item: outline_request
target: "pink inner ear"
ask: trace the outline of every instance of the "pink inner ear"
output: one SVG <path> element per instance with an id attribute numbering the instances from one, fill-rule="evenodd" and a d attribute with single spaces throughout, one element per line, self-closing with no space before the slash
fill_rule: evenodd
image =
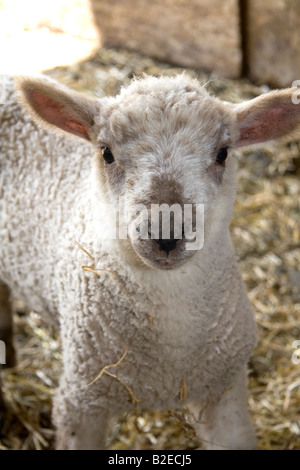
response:
<path id="1" fill-rule="evenodd" d="M 27 94 L 28 99 L 35 111 L 46 121 L 68 132 L 83 138 L 90 140 L 88 133 L 88 128 L 80 121 L 80 117 L 76 115 L 76 113 L 66 109 L 66 105 L 63 104 L 36 90 L 29 90 Z"/>
<path id="2" fill-rule="evenodd" d="M 289 107 L 279 106 L 263 110 L 257 113 L 254 112 L 252 116 L 245 119 L 245 123 L 242 123 L 240 129 L 240 136 L 237 143 L 237 146 L 249 145 L 275 139 L 280 137 L 292 131 L 294 126 L 293 112 L 291 111 Z"/>

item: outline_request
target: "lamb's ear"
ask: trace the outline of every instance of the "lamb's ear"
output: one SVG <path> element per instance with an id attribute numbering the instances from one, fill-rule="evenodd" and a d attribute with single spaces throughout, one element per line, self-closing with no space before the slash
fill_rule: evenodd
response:
<path id="1" fill-rule="evenodd" d="M 289 89 L 272 91 L 253 99 L 234 106 L 234 110 L 237 114 L 237 120 L 239 128 L 239 136 L 236 143 L 237 147 L 245 146 L 279 138 L 285 135 L 291 134 L 300 129 L 300 104 L 294 104 L 293 96 L 298 93 L 297 88 L 291 88 Z"/>
<path id="2" fill-rule="evenodd" d="M 20 100 L 27 110 L 40 122 L 47 125 L 53 126 L 67 132 L 83 138 L 87 140 L 91 140 L 92 128 L 94 124 L 94 119 L 97 108 L 97 100 L 90 98 L 57 83 L 51 80 L 40 78 L 19 76 L 15 78 L 16 85 Z"/>

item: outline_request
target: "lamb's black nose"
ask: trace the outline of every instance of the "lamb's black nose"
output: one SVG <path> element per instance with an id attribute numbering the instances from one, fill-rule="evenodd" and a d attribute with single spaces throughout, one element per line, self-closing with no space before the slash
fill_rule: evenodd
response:
<path id="1" fill-rule="evenodd" d="M 164 239 L 158 238 L 160 239 L 154 239 L 155 242 L 159 245 L 159 249 L 167 253 L 168 255 L 168 253 L 176 248 L 176 246 L 178 239 Z"/>

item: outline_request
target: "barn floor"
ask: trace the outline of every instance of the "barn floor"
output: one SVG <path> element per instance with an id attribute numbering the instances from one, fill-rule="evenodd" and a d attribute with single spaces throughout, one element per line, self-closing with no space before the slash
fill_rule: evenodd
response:
<path id="1" fill-rule="evenodd" d="M 293 342 L 300 339 L 300 157 L 300 142 L 296 140 L 273 145 L 269 144 L 253 151 L 235 152 L 239 170 L 239 188 L 234 217 L 232 223 L 232 234 L 243 275 L 256 316 L 260 340 L 251 360 L 249 404 L 256 430 L 259 449 L 300 449 L 300 363 L 296 365 Z M 0 449 L 53 449 L 53 430 L 50 416 L 53 391 L 57 383 L 61 362 L 59 338 L 34 312 L 24 312 L 23 306 L 16 302 L 16 342 L 19 350 L 17 367 L 3 372 L 4 390 L 8 411 L 0 439 Z M 101 96 L 114 93 L 134 76 L 144 73 L 155 74 L 175 74 L 182 70 L 124 50 L 102 49 L 91 58 L 75 65 L 49 70 L 47 74 L 77 90 Z M 163 414 L 155 412 L 127 416 L 121 423 L 110 443 L 110 449 L 193 449 L 199 445 L 191 427 L 184 423 L 183 412 L 169 410 Z M 214 75 L 209 76 L 198 71 L 189 69 L 188 73 L 205 83 L 209 81 L 209 89 L 221 98 L 235 102 L 256 96 L 264 90 L 242 80 L 227 80 Z"/>

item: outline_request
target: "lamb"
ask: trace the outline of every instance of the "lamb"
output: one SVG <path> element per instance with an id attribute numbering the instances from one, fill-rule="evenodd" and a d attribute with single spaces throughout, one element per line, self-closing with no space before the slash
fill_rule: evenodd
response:
<path id="1" fill-rule="evenodd" d="M 2 77 L 1 93 L 2 97 L 0 135 L 1 146 L 0 239 L 0 337 L 8 346 L 8 362 L 13 363 L 11 309 L 8 302 L 8 294 L 24 299 L 29 307 L 51 319 L 61 331 L 64 368 L 53 404 L 53 421 L 57 430 L 56 449 L 104 449 L 112 419 L 135 407 L 159 409 L 189 407 L 194 418 L 195 431 L 209 449 L 255 449 L 255 437 L 247 407 L 247 362 L 256 343 L 256 329 L 253 314 L 237 264 L 230 238 L 229 227 L 236 191 L 234 160 L 230 154 L 230 149 L 277 138 L 295 131 L 300 123 L 300 107 L 292 103 L 293 89 L 273 91 L 238 105 L 222 101 L 210 95 L 197 81 L 183 74 L 175 77 L 146 77 L 134 80 L 116 96 L 97 99 L 84 96 L 45 77 Z M 181 218 L 179 229 L 171 215 L 168 237 L 160 230 L 152 237 L 151 204 L 193 208 L 190 220 Z M 204 207 L 204 244 L 196 249 L 188 249 L 188 221 L 194 229 L 197 225 L 197 207 Z M 122 223 L 120 199 L 127 200 L 126 236 L 118 236 Z M 88 253 L 96 260 L 90 268 L 81 269 L 88 261 Z M 148 237 L 138 236 L 146 230 Z"/>

